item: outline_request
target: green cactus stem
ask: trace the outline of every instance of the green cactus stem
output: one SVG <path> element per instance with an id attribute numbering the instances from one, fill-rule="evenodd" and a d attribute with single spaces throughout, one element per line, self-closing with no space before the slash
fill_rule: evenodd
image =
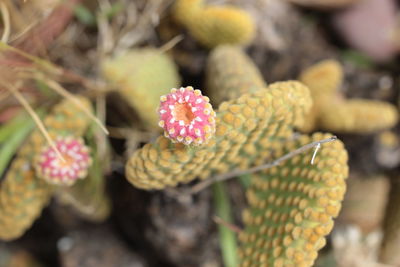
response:
<path id="1" fill-rule="evenodd" d="M 246 193 L 249 204 L 249 208 L 243 214 L 243 218 L 246 228 L 239 236 L 241 243 L 239 250 L 241 261 L 240 266 L 303 267 L 312 266 L 318 254 L 318 250 L 325 245 L 325 236 L 332 230 L 334 217 L 338 215 L 346 188 L 345 180 L 348 176 L 347 155 L 342 142 L 336 141 L 323 145 L 316 155 L 314 164 L 310 164 L 313 156 L 313 151 L 309 151 L 292 158 L 282 164 L 252 176 L 251 185 Z M 304 136 L 292 141 L 287 142 L 277 154 L 277 158 L 305 144 L 326 138 L 328 134 L 315 133 L 312 137 Z"/>
<path id="2" fill-rule="evenodd" d="M 221 173 L 238 168 L 245 169 L 252 165 L 259 165 L 270 159 L 274 149 L 278 148 L 289 138 L 293 135 L 293 124 L 301 122 L 304 115 L 309 109 L 311 105 L 311 99 L 307 87 L 296 81 L 273 83 L 268 87 L 221 104 L 217 112 L 215 137 L 206 144 L 197 148 L 188 147 L 182 144 L 174 144 L 164 137 L 159 137 L 154 144 L 148 144 L 133 153 L 126 166 L 126 177 L 134 186 L 145 189 L 163 189 L 169 186 L 175 186 L 179 183 L 187 183 L 198 177 L 204 179 L 212 174 Z"/>

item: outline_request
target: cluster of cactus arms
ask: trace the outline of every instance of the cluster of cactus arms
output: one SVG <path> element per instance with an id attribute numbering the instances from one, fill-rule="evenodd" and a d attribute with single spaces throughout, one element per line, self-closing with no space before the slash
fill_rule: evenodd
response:
<path id="1" fill-rule="evenodd" d="M 313 130 L 325 111 L 323 101 L 331 99 L 342 80 L 342 71 L 336 64 L 328 61 L 328 69 L 312 69 L 302 74 L 301 79 L 306 85 L 298 81 L 277 82 L 267 85 L 256 66 L 239 46 L 219 44 L 244 44 L 250 40 L 254 32 L 254 25 L 248 15 L 235 8 L 206 6 L 201 0 L 178 0 L 174 6 L 175 18 L 188 28 L 189 32 L 203 44 L 214 49 L 209 56 L 206 73 L 206 85 L 210 98 L 190 86 L 178 88 L 180 81 L 176 67 L 170 58 L 160 50 L 149 48 L 132 50 L 120 56 L 103 62 L 102 71 L 104 76 L 136 111 L 150 130 L 163 128 L 164 133 L 152 142 L 135 151 L 126 164 L 126 177 L 133 186 L 147 190 L 161 190 L 198 179 L 202 179 L 236 170 L 243 170 L 275 160 L 307 144 L 327 138 L 329 134 L 316 133 L 311 136 L 295 134 L 295 128 L 311 124 Z M 346 151 L 339 140 L 322 146 L 316 155 L 311 150 L 295 156 L 277 166 L 250 175 L 250 184 L 246 191 L 249 206 L 243 215 L 245 227 L 239 234 L 239 245 L 240 266 L 311 266 L 325 243 L 325 237 L 333 228 L 333 218 L 338 214 L 346 187 L 345 182 L 348 172 Z M 54 143 L 49 147 L 40 130 L 34 130 L 18 152 L 0 186 L 0 239 L 9 240 L 20 237 L 34 221 L 55 193 L 60 201 L 76 207 L 81 214 L 95 221 L 103 220 L 109 212 L 109 203 L 105 197 L 100 158 L 90 158 L 93 153 L 85 147 L 82 138 L 89 128 L 90 119 L 81 107 L 76 106 L 71 100 L 63 100 L 43 121 Z M 78 98 L 86 111 L 91 109 L 88 99 Z M 337 100 L 349 109 L 356 101 Z M 334 73 L 331 79 L 317 79 L 326 73 Z M 96 144 L 90 144 L 91 149 L 96 149 Z"/>
<path id="2" fill-rule="evenodd" d="M 205 4 L 203 0 L 177 0 L 173 8 L 173 13 L 175 20 L 184 26 L 192 36 L 204 46 L 211 48 L 224 44 L 232 44 L 243 45 L 248 43 L 253 39 L 255 32 L 255 24 L 250 15 L 241 9 L 230 6 L 214 6 Z"/>
<path id="3" fill-rule="evenodd" d="M 89 165 L 87 154 L 79 155 L 81 145 L 80 141 L 72 141 L 80 138 L 85 132 L 89 124 L 90 120 L 83 110 L 83 109 L 76 106 L 74 101 L 68 100 L 63 100 L 60 104 L 56 105 L 51 112 L 44 120 L 44 124 L 50 136 L 53 140 L 69 140 L 67 146 L 71 145 L 75 147 L 68 151 L 60 150 L 64 160 L 54 158 L 55 150 L 49 151 L 46 150 L 47 142 L 45 138 L 38 129 L 34 130 L 23 144 L 17 153 L 0 185 L 0 239 L 5 240 L 9 240 L 17 238 L 23 234 L 32 224 L 49 201 L 55 189 L 53 181 L 58 178 L 57 184 L 64 182 L 71 184 L 68 179 L 75 179 L 83 173 L 77 173 L 82 171 L 81 167 Z M 86 110 L 92 110 L 89 101 L 85 98 L 76 98 Z M 49 164 L 49 167 L 59 167 L 52 169 L 47 169 L 42 172 L 37 170 L 42 170 L 41 164 Z M 39 157 L 46 158 L 52 162 L 47 162 L 34 160 Z"/>
<path id="4" fill-rule="evenodd" d="M 305 135 L 298 137 L 294 136 L 294 126 L 303 125 L 305 116 L 313 105 L 309 89 L 298 81 L 277 82 L 267 86 L 255 65 L 238 46 L 219 46 L 212 51 L 207 66 L 207 84 L 211 102 L 220 104 L 216 110 L 215 135 L 206 143 L 200 146 L 187 145 L 169 139 L 168 135 L 159 137 L 154 143 L 147 144 L 132 155 L 126 166 L 126 177 L 134 186 L 144 189 L 163 189 L 183 183 L 188 183 L 196 178 L 205 179 L 212 175 L 228 172 L 237 169 L 246 169 L 280 157 L 308 143 L 325 138 L 330 135 L 317 133 L 310 137 Z M 247 191 L 249 207 L 244 214 L 245 229 L 240 234 L 241 245 L 239 251 L 241 258 L 241 266 L 311 266 L 317 255 L 317 251 L 325 245 L 325 236 L 331 231 L 333 224 L 332 218 L 338 214 L 345 189 L 345 181 L 348 172 L 346 151 L 340 140 L 322 147 L 312 165 L 312 151 L 298 155 L 278 166 L 251 176 L 251 184 Z M 161 103 L 167 97 L 161 96 Z M 185 101 L 176 98 L 177 103 Z M 174 111 L 174 103 L 169 104 Z"/>
<path id="5" fill-rule="evenodd" d="M 167 94 L 171 88 L 179 87 L 180 83 L 177 67 L 171 58 L 161 50 L 154 48 L 140 48 L 127 51 L 123 54 L 105 61 L 102 65 L 102 70 L 104 78 L 110 82 L 127 102 L 138 114 L 147 128 L 154 130 L 159 129 L 158 124 L 158 115 L 155 111 L 159 104 L 159 99 L 160 95 Z"/>
<path id="6" fill-rule="evenodd" d="M 310 67 L 301 73 L 299 80 L 309 87 L 314 103 L 313 107 L 307 116 L 304 125 L 298 128 L 304 132 L 309 132 L 317 129 L 321 129 L 339 133 L 351 133 L 366 134 L 393 127 L 398 122 L 398 112 L 395 106 L 385 102 L 373 100 L 359 99 L 346 99 L 337 91 L 342 84 L 343 76 L 343 72 L 342 67 L 339 62 L 332 60 L 326 60 Z"/>
<path id="7" fill-rule="evenodd" d="M 169 186 L 176 186 L 179 182 L 186 183 L 198 177 L 204 179 L 213 174 L 226 172 L 238 168 L 245 169 L 253 165 L 262 164 L 267 158 L 271 159 L 274 149 L 282 144 L 286 140 L 292 136 L 294 121 L 300 121 L 311 105 L 311 99 L 308 89 L 301 83 L 294 81 L 276 83 L 252 93 L 242 95 L 238 98 L 222 103 L 217 110 L 215 137 L 211 139 L 208 143 L 198 147 L 186 146 L 180 143 L 172 143 L 168 138 L 160 136 L 154 144 L 146 144 L 143 148 L 136 151 L 129 160 L 126 167 L 126 174 L 129 181 L 137 187 L 145 189 L 163 189 Z"/>
<path id="8" fill-rule="evenodd" d="M 332 230 L 334 217 L 338 215 L 346 187 L 345 180 L 348 174 L 347 159 L 347 154 L 340 140 L 323 146 L 315 159 L 314 164 L 310 164 L 313 153 L 312 151 L 296 156 L 279 166 L 268 169 L 258 174 L 252 175 L 250 188 L 246 191 L 249 207 L 243 214 L 243 219 L 246 226 L 239 236 L 241 243 L 239 251 L 241 259 L 241 266 L 312 266 L 318 254 L 318 250 L 325 245 L 325 236 Z M 315 133 L 311 137 L 304 135 L 295 140 L 289 141 L 278 151 L 277 156 L 283 155 L 305 144 L 328 137 L 328 134 Z"/>
<path id="9" fill-rule="evenodd" d="M 347 161 L 347 154 L 341 141 L 325 145 L 319 156 L 318 163 L 310 164 L 313 153 L 298 155 L 280 166 L 268 169 L 261 173 L 250 176 L 251 185 L 247 193 L 250 208 L 244 213 L 245 230 L 240 234 L 241 245 L 239 251 L 241 258 L 241 266 L 311 266 L 317 256 L 317 251 L 325 245 L 324 236 L 331 231 L 333 224 L 332 218 L 338 215 L 346 186 L 344 181 L 347 177 L 348 172 Z M 225 93 L 226 98 L 238 96 L 247 91 L 254 92 L 261 89 L 263 81 L 256 67 L 248 57 L 238 47 L 220 46 L 213 51 L 209 59 L 207 74 L 210 95 L 219 90 Z M 329 135 L 317 133 L 310 137 L 304 135 L 295 140 L 280 140 L 280 148 L 275 149 L 274 156 L 279 157 L 307 143 L 325 138 Z M 228 65 L 233 60 L 239 61 L 241 64 Z M 297 120 L 298 125 L 302 124 L 303 120 Z M 322 82 L 336 82 L 331 80 Z M 328 88 L 335 88 L 334 84 Z"/>

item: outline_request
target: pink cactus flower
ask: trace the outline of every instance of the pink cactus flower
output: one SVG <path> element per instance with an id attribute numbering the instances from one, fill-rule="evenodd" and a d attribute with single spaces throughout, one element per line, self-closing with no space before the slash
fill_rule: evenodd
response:
<path id="1" fill-rule="evenodd" d="M 72 185 L 79 179 L 84 179 L 87 175 L 87 171 L 91 163 L 91 159 L 88 147 L 84 145 L 83 140 L 79 138 L 67 137 L 60 137 L 55 140 L 55 144 L 63 159 L 61 159 L 51 146 L 46 146 L 37 158 L 36 157 L 35 166 L 37 175 L 41 178 L 52 184 L 65 185 Z"/>
<path id="2" fill-rule="evenodd" d="M 189 87 L 177 89 L 173 88 L 169 94 L 160 97 L 161 102 L 158 111 L 160 117 L 159 126 L 164 129 L 164 135 L 175 143 L 182 143 L 186 145 L 196 145 L 206 144 L 215 132 L 215 118 L 216 114 L 213 110 L 208 97 L 202 95 L 200 90 L 195 90 L 189 86 Z"/>

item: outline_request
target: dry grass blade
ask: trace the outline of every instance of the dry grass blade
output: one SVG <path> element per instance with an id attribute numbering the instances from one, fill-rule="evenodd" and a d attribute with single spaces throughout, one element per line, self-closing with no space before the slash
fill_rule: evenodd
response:
<path id="1" fill-rule="evenodd" d="M 184 37 L 183 34 L 181 34 L 176 36 L 170 40 L 161 47 L 160 48 L 160 52 L 163 53 L 171 49 L 181 41 L 185 38 Z"/>
<path id="2" fill-rule="evenodd" d="M 41 80 L 52 89 L 62 96 L 70 100 L 80 109 L 91 119 L 108 135 L 109 133 L 105 126 L 102 123 L 98 118 L 94 115 L 84 106 L 82 104 L 74 95 L 70 93 L 56 82 L 55 81 L 44 78 L 40 78 L 40 81 Z"/>
<path id="3" fill-rule="evenodd" d="M 98 95 L 96 99 L 96 114 L 98 119 L 104 124 L 106 116 L 106 101 L 105 96 L 103 93 L 102 95 Z M 108 153 L 107 139 L 106 135 L 99 132 L 98 135 L 98 139 L 101 140 L 97 145 L 97 154 L 100 155 L 100 158 L 106 158 Z M 109 130 L 107 129 L 108 134 L 109 134 Z"/>
<path id="4" fill-rule="evenodd" d="M 243 231 L 244 230 L 239 227 L 222 219 L 222 218 L 217 216 L 213 216 L 213 221 L 217 224 L 222 225 L 226 227 L 233 232 L 237 233 L 237 234 Z"/>
<path id="5" fill-rule="evenodd" d="M 42 133 L 47 141 L 60 159 L 64 162 L 65 162 L 65 160 L 52 139 L 49 134 L 40 118 L 33 109 L 16 87 L 10 84 L 2 83 L 16 98 L 20 103 L 26 110 L 32 118 L 36 124 L 39 129 Z"/>
<path id="6" fill-rule="evenodd" d="M 10 19 L 10 15 L 7 7 L 4 2 L 0 2 L 0 9 L 3 21 L 4 26 L 4 30 L 1 38 L 1 42 L 7 43 L 9 39 L 11 30 Z"/>

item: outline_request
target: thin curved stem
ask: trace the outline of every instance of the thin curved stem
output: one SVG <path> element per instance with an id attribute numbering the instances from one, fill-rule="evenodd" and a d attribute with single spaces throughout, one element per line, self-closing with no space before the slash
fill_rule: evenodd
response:
<path id="1" fill-rule="evenodd" d="M 263 170 L 277 166 L 281 163 L 293 157 L 313 148 L 320 146 L 325 143 L 331 142 L 337 140 L 337 136 L 332 136 L 332 137 L 307 144 L 269 163 L 253 167 L 246 170 L 234 170 L 230 172 L 214 176 L 197 184 L 192 187 L 185 193 L 190 195 L 195 194 L 203 190 L 216 182 L 224 181 L 235 177 L 243 175 L 257 172 Z M 313 153 L 316 154 L 316 152 Z"/>

